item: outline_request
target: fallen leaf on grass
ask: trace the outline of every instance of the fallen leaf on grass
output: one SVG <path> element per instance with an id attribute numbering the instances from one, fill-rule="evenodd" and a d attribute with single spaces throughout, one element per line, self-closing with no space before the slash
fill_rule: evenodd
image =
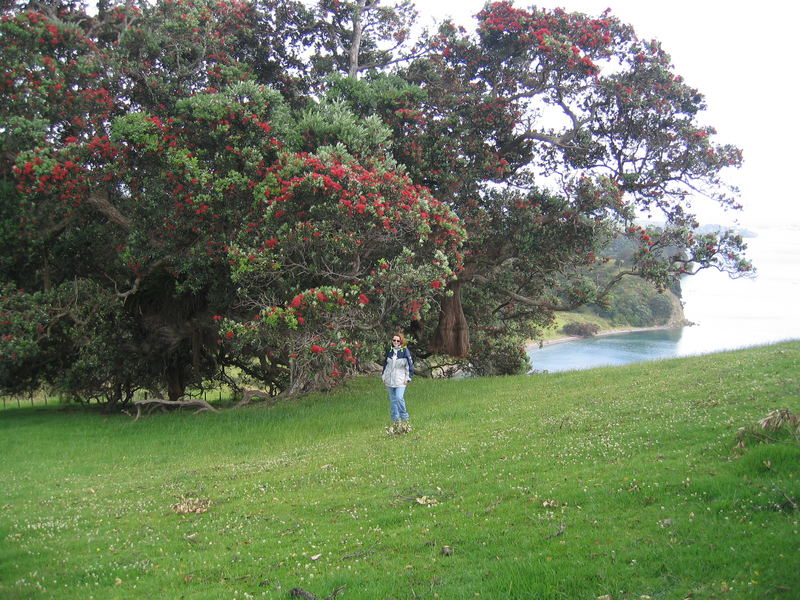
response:
<path id="1" fill-rule="evenodd" d="M 788 424 L 790 427 L 797 428 L 800 424 L 800 414 L 795 414 L 787 409 L 780 409 L 771 411 L 768 416 L 760 420 L 758 423 L 763 430 L 770 431 L 774 431 L 782 428 L 784 424 Z"/>
<path id="2" fill-rule="evenodd" d="M 437 504 L 437 499 L 433 498 L 426 495 L 421 497 L 416 498 L 416 502 L 421 505 L 425 505 L 432 506 Z"/>
<path id="3" fill-rule="evenodd" d="M 198 514 L 207 512 L 210 505 L 210 500 L 201 498 L 183 497 L 175 504 L 171 505 L 172 510 L 177 514 Z"/>
<path id="4" fill-rule="evenodd" d="M 307 591 L 300 588 L 294 588 L 289 592 L 290 597 L 295 597 L 304 598 L 308 600 L 331 600 L 337 596 L 340 592 L 347 588 L 345 586 L 341 586 L 335 590 L 329 595 L 322 599 L 312 593 Z"/>
<path id="5" fill-rule="evenodd" d="M 563 523 L 561 523 L 558 530 L 552 534 L 548 536 L 547 535 L 547 539 L 558 537 L 564 533 L 566 529 L 566 525 Z"/>

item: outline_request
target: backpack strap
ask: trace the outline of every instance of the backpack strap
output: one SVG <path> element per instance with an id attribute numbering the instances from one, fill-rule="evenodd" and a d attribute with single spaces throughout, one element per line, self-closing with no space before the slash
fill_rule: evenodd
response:
<path id="1" fill-rule="evenodd" d="M 404 356 L 406 359 L 408 365 L 409 375 L 409 381 L 413 377 L 414 371 L 413 360 L 409 349 L 406 347 L 404 350 Z"/>

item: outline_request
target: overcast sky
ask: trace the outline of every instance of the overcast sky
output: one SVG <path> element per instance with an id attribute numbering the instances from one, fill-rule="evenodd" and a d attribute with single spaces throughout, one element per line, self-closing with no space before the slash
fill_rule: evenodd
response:
<path id="1" fill-rule="evenodd" d="M 729 173 L 728 180 L 741 187 L 744 212 L 724 215 L 698 202 L 694 208 L 703 220 L 729 224 L 738 219 L 745 226 L 762 226 L 774 223 L 800 225 L 800 186 L 792 179 L 800 169 L 799 159 L 800 129 L 795 86 L 800 64 L 797 54 L 795 29 L 800 21 L 800 4 L 792 0 L 731 1 L 713 0 L 675 0 L 656 2 L 645 0 L 566 0 L 550 3 L 539 0 L 536 5 L 549 8 L 559 7 L 596 16 L 608 7 L 622 21 L 632 25 L 641 39 L 657 39 L 671 56 L 678 74 L 705 95 L 708 107 L 700 121 L 717 128 L 719 142 L 732 143 L 743 149 L 745 166 Z M 417 2 L 420 19 L 425 24 L 449 16 L 472 31 L 473 15 L 482 9 L 485 0 L 434 0 Z M 522 9 L 534 3 L 518 1 L 514 5 Z"/>

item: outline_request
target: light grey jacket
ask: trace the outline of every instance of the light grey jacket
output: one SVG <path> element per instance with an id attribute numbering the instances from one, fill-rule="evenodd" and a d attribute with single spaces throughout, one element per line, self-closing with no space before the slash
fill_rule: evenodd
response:
<path id="1" fill-rule="evenodd" d="M 407 348 L 391 349 L 387 354 L 382 374 L 382 379 L 387 387 L 399 387 L 404 386 L 410 381 L 413 376 L 413 362 L 410 353 Z"/>

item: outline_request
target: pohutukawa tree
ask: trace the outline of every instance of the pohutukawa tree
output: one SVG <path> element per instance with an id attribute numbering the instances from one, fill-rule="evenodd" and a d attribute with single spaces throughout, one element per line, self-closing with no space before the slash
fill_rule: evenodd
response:
<path id="1" fill-rule="evenodd" d="M 470 356 L 469 331 L 479 342 L 478 355 L 486 351 L 487 331 L 495 340 L 501 332 L 531 336 L 530 326 L 548 324 L 554 311 L 569 310 L 588 302 L 600 302 L 625 274 L 643 276 L 662 289 L 690 270 L 714 267 L 736 275 L 751 269 L 742 257 L 743 241 L 736 235 L 695 236 L 697 223 L 690 209 L 691 199 L 702 195 L 726 207 L 737 208 L 735 192 L 720 179 L 723 169 L 740 165 L 741 152 L 735 147 L 713 143 L 714 130 L 698 122 L 704 106 L 702 95 L 673 73 L 669 57 L 656 42 L 639 41 L 632 29 L 607 13 L 595 18 L 560 10 L 518 9 L 508 2 L 493 2 L 477 15 L 477 32 L 472 36 L 446 22 L 430 40 L 432 54 L 411 64 L 402 75 L 425 92 L 424 100 L 388 117 L 396 127 L 396 156 L 408 166 L 409 172 L 455 209 L 468 231 L 464 269 L 448 288 L 454 293 L 443 303 L 439 321 L 428 342 L 431 351 L 458 356 Z M 588 271 L 612 236 L 627 236 L 639 247 L 631 267 L 600 283 Z M 643 214 L 663 222 L 663 226 L 646 230 L 634 220 Z"/>
<path id="2" fill-rule="evenodd" d="M 224 321 L 229 327 L 222 341 L 229 340 L 237 366 L 256 379 L 293 392 L 334 383 L 344 375 L 355 371 L 361 347 L 372 348 L 381 341 L 387 324 L 409 322 L 427 312 L 432 298 L 452 277 L 464 231 L 449 207 L 431 197 L 427 190 L 413 184 L 389 159 L 358 162 L 340 145 L 317 153 L 284 155 L 266 174 L 262 199 L 246 229 L 241 232 L 231 253 L 239 259 L 233 278 L 241 285 L 239 305 L 243 317 Z"/>
<path id="3" fill-rule="evenodd" d="M 353 371 L 359 347 L 373 342 L 380 321 L 390 318 L 396 323 L 419 315 L 453 274 L 463 233 L 454 213 L 402 173 L 386 150 L 390 131 L 376 119 L 360 120 L 340 105 L 305 100 L 306 110 L 292 110 L 279 92 L 255 82 L 251 69 L 233 55 L 251 23 L 258 22 L 252 5 L 198 1 L 108 7 L 92 20 L 74 9 L 41 11 L 34 6 L 2 18 L 4 246 L 10 251 L 3 265 L 1 382 L 7 391 L 23 391 L 45 383 L 80 398 L 101 398 L 113 404 L 126 403 L 137 389 L 146 388 L 175 399 L 206 381 L 224 377 L 224 367 L 236 364 L 274 393 L 302 391 L 328 385 Z M 278 81 L 297 105 L 297 86 Z M 260 39 L 258 56 L 269 54 Z"/>
<path id="4" fill-rule="evenodd" d="M 520 10 L 503 1 L 486 6 L 472 35 L 445 23 L 436 35 L 411 40 L 412 6 L 375 1 L 322 2 L 313 10 L 289 1 L 216 3 L 209 0 L 164 0 L 155 4 L 101 2 L 93 16 L 76 3 L 31 3 L 5 8 L 0 26 L 0 211 L 0 388 L 22 392 L 47 384 L 66 394 L 124 405 L 141 388 L 173 398 L 228 378 L 228 366 L 277 395 L 330 387 L 356 371 L 391 327 L 405 326 L 415 336 L 418 352 L 468 357 L 476 372 L 514 372 L 524 365 L 519 341 L 552 319 L 553 312 L 600 300 L 617 279 L 631 273 L 665 286 L 693 265 L 740 273 L 749 269 L 736 236 L 694 236 L 689 199 L 700 192 L 733 207 L 719 172 L 740 162 L 739 150 L 713 143 L 713 129 L 699 125 L 703 97 L 672 73 L 668 57 L 657 44 L 637 41 L 631 29 L 607 14 L 597 18 L 544 10 Z M 631 268 L 600 280 L 587 271 L 614 236 L 627 236 L 638 244 Z M 640 213 L 659 213 L 664 227 L 644 230 L 633 221 Z"/>

